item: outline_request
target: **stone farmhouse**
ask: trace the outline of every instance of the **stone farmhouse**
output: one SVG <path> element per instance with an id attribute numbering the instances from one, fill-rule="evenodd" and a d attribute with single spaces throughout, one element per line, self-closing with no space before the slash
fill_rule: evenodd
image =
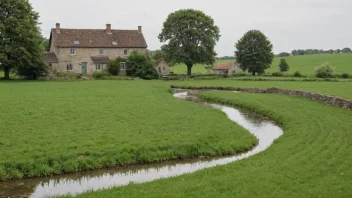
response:
<path id="1" fill-rule="evenodd" d="M 69 72 L 85 74 L 92 74 L 96 71 L 106 70 L 109 59 L 113 59 L 119 57 L 128 57 L 132 51 L 146 52 L 147 48 L 147 44 L 143 35 L 141 26 L 138 26 L 138 30 L 115 30 L 111 29 L 111 24 L 106 24 L 106 29 L 62 29 L 59 23 L 57 23 L 55 28 L 51 30 L 49 44 L 50 42 L 50 52 L 43 53 L 43 58 L 46 63 L 50 65 L 52 69 L 58 72 Z M 121 74 L 124 74 L 126 69 L 126 63 L 121 63 Z"/>
<path id="2" fill-rule="evenodd" d="M 225 75 L 229 75 L 237 73 L 242 73 L 243 71 L 237 63 L 233 62 L 229 63 L 221 63 L 213 67 L 212 71 L 214 74 Z"/>

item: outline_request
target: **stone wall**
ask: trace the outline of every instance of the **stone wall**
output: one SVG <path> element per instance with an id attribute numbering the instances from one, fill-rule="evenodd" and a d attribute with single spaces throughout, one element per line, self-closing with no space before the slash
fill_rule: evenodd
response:
<path id="1" fill-rule="evenodd" d="M 326 104 L 338 107 L 347 109 L 352 110 L 352 101 L 351 101 L 334 96 L 328 96 L 320 94 L 310 92 L 294 90 L 287 90 L 276 88 L 258 89 L 260 88 L 241 88 L 219 87 L 199 87 L 177 86 L 171 86 L 171 88 L 191 89 L 202 90 L 216 90 L 231 91 L 235 91 L 253 93 L 277 94 L 281 94 L 286 95 L 303 97 L 320 102 Z"/>
<path id="2" fill-rule="evenodd" d="M 170 75 L 170 68 L 168 64 L 164 61 L 161 61 L 156 67 L 156 69 L 159 75 L 161 76 L 165 76 Z"/>

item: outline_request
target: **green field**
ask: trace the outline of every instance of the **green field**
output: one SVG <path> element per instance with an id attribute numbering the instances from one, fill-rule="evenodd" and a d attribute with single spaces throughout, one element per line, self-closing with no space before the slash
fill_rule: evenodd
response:
<path id="1" fill-rule="evenodd" d="M 144 184 L 132 184 L 124 187 L 83 194 L 77 197 L 352 197 L 352 179 L 352 135 L 351 131 L 352 125 L 352 115 L 351 111 L 328 106 L 302 98 L 278 95 L 222 92 L 214 92 L 201 93 L 202 98 L 213 102 L 224 103 L 247 108 L 269 117 L 281 124 L 284 130 L 284 135 L 280 138 L 267 150 L 248 159 L 227 165 L 203 170 L 195 173 L 174 178 L 160 180 Z"/>
<path id="2" fill-rule="evenodd" d="M 294 72 L 299 71 L 305 75 L 314 75 L 315 68 L 319 67 L 319 66 L 328 61 L 335 67 L 335 71 L 337 74 L 346 73 L 352 74 L 352 53 L 347 53 L 343 54 L 323 54 L 313 55 L 299 56 L 295 56 L 285 57 L 290 67 L 289 74 L 293 74 Z M 270 69 L 266 70 L 266 73 L 271 73 L 280 71 L 278 66 L 280 58 L 275 57 L 272 65 Z M 185 65 L 178 65 L 174 66 L 174 72 L 178 74 L 186 74 L 187 69 Z M 195 65 L 192 72 L 195 73 L 207 73 L 207 72 L 202 65 Z M 234 60 L 224 60 L 220 62 L 230 62 Z"/>
<path id="3" fill-rule="evenodd" d="M 287 89 L 307 91 L 318 93 L 326 95 L 337 96 L 351 100 L 352 100 L 352 82 L 302 82 L 270 81 L 240 81 L 225 79 L 219 79 L 215 80 L 205 80 L 173 81 L 169 82 L 170 85 L 183 86 L 188 86 L 201 87 L 208 86 L 231 87 L 254 88 L 270 88 L 274 87 L 278 88 Z"/>
<path id="4" fill-rule="evenodd" d="M 187 74 L 187 68 L 185 64 L 178 64 L 174 66 L 169 69 L 176 74 Z M 195 74 L 206 74 L 209 72 L 205 69 L 204 65 L 200 64 L 197 64 L 192 67 L 192 73 Z M 235 62 L 235 60 L 216 60 L 215 65 L 220 63 Z"/>
<path id="5" fill-rule="evenodd" d="M 163 160 L 215 155 L 230 154 L 247 150 L 257 143 L 257 139 L 242 128 L 228 120 L 222 112 L 207 108 L 200 104 L 195 104 L 177 99 L 173 97 L 167 84 L 160 81 L 87 81 L 65 82 L 38 82 L 14 81 L 14 82 L 0 82 L 1 102 L 0 116 L 0 180 L 5 179 L 47 175 L 78 171 L 107 166 L 155 162 Z"/>

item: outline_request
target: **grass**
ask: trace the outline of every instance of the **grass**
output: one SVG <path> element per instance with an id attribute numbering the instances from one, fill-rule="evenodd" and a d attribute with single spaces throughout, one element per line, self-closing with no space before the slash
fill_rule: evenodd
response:
<path id="1" fill-rule="evenodd" d="M 207 86 L 233 87 L 250 88 L 270 88 L 274 87 L 278 88 L 287 89 L 307 91 L 328 95 L 332 95 L 341 97 L 347 99 L 352 100 L 352 82 L 299 82 L 291 81 L 293 82 L 287 81 L 240 81 L 225 79 L 219 80 L 204 80 L 174 81 L 170 82 L 171 85 L 184 86 L 202 87 Z"/>
<path id="2" fill-rule="evenodd" d="M 0 179 L 7 179 L 48 175 L 66 172 L 72 172 L 108 166 L 155 162 L 171 159 L 189 158 L 191 157 L 230 154 L 247 150 L 257 143 L 256 138 L 239 126 L 226 119 L 224 114 L 210 108 L 173 98 L 168 85 L 160 81 L 86 81 L 64 82 L 32 82 L 18 81 L 8 82 L 0 82 L 0 92 L 3 93 L 0 98 Z"/>
<path id="3" fill-rule="evenodd" d="M 335 68 L 335 72 L 338 74 L 347 73 L 352 74 L 352 53 L 346 53 L 342 54 L 321 54 L 315 55 L 295 56 L 285 57 L 290 67 L 288 74 L 292 74 L 298 71 L 305 75 L 314 75 L 315 69 L 327 61 L 331 63 Z M 266 73 L 271 73 L 280 71 L 278 66 L 280 59 L 279 57 L 274 58 L 274 59 L 270 69 L 266 70 Z M 174 66 L 174 72 L 178 74 L 186 74 L 187 70 L 185 65 L 180 64 Z M 206 74 L 207 72 L 203 65 L 197 65 L 193 66 L 192 73 L 199 73 Z M 232 62 L 234 60 L 222 60 L 221 62 Z M 214 63 L 216 64 L 221 63 L 219 62 Z"/>
<path id="4" fill-rule="evenodd" d="M 178 64 L 170 68 L 171 72 L 174 72 L 176 74 L 187 74 L 187 66 L 184 64 Z M 192 67 L 192 73 L 195 74 L 206 74 L 209 72 L 205 69 L 204 65 L 200 64 L 197 64 Z M 215 65 L 220 63 L 235 62 L 235 60 L 216 60 Z"/>
<path id="5" fill-rule="evenodd" d="M 247 159 L 223 166 L 207 169 L 191 174 L 173 178 L 159 180 L 144 184 L 131 184 L 124 187 L 85 193 L 77 197 L 90 197 L 352 197 L 352 154 L 352 135 L 351 131 L 352 125 L 352 115 L 351 111 L 328 106 L 302 98 L 278 95 L 220 92 L 213 91 L 200 94 L 202 98 L 210 101 L 244 107 L 267 116 L 281 124 L 284 130 L 284 135 L 277 140 L 268 150 Z"/>

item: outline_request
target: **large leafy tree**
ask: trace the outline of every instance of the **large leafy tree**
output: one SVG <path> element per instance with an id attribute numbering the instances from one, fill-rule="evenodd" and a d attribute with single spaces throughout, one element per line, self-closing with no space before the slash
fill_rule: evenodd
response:
<path id="1" fill-rule="evenodd" d="M 1 0 L 0 3 L 0 68 L 4 70 L 5 73 L 4 78 L 9 79 L 10 70 L 16 70 L 21 75 L 31 78 L 35 78 L 45 72 L 45 65 L 42 59 L 41 54 L 43 50 L 42 44 L 43 40 L 40 32 L 38 19 L 39 19 L 38 13 L 34 11 L 28 0 Z"/>
<path id="2" fill-rule="evenodd" d="M 170 14 L 164 23 L 162 31 L 159 36 L 160 42 L 167 42 L 167 44 L 162 47 L 162 50 L 166 52 L 167 56 L 167 61 L 173 63 L 184 63 L 187 67 L 189 77 L 192 73 L 192 69 L 193 65 L 198 63 L 203 64 L 214 64 L 216 54 L 214 49 L 215 43 L 220 39 L 219 28 L 214 24 L 214 20 L 200 11 L 191 9 L 183 9 Z"/>
<path id="3" fill-rule="evenodd" d="M 244 71 L 248 71 L 254 75 L 257 73 L 262 75 L 266 69 L 270 68 L 271 64 L 273 60 L 274 56 L 273 51 L 272 53 L 273 46 L 266 36 L 258 30 L 251 30 L 244 35 L 237 43 L 236 46 L 237 50 L 235 51 L 235 55 L 240 66 Z"/>

